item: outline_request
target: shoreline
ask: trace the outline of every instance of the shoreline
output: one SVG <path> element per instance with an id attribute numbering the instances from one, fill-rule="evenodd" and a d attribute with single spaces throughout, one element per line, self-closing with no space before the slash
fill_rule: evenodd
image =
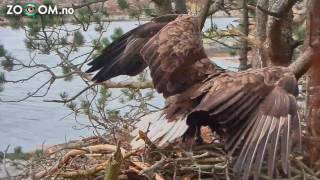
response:
<path id="1" fill-rule="evenodd" d="M 101 21 L 106 22 L 115 22 L 132 21 L 148 21 L 153 18 L 147 17 L 143 17 L 139 19 L 139 20 L 135 18 L 131 18 L 128 16 L 110 16 L 110 18 L 108 19 L 104 19 Z M 10 26 L 10 22 L 6 19 L 2 17 L 0 17 L 0 25 L 1 27 Z M 213 19 L 231 18 L 237 18 L 239 17 L 233 16 L 213 16 Z M 68 23 L 72 23 L 72 19 L 71 21 L 70 18 L 65 18 L 65 22 Z M 211 18 L 206 18 L 209 19 Z M 23 20 L 26 21 L 28 20 Z"/>

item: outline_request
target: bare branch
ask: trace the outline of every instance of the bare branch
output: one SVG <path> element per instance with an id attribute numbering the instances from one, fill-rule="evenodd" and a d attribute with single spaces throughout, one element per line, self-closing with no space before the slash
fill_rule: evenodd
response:
<path id="1" fill-rule="evenodd" d="M 59 103 L 63 103 L 65 104 L 74 100 L 82 94 L 96 85 L 97 84 L 93 84 L 91 85 L 86 87 L 71 98 L 70 99 L 62 100 L 44 100 L 44 102 L 52 102 Z"/>
<path id="2" fill-rule="evenodd" d="M 18 100 L 4 100 L 0 99 L 0 102 L 20 102 L 24 101 L 29 98 L 32 97 L 42 97 L 46 96 L 51 86 L 55 80 L 54 78 L 50 78 L 49 80 L 45 82 L 38 88 L 34 91 L 27 94 L 28 95 Z M 48 87 L 46 91 L 43 95 L 36 95 L 39 91 L 45 87 L 47 84 L 48 86 Z"/>
<path id="3" fill-rule="evenodd" d="M 11 176 L 8 170 L 7 169 L 6 164 L 7 156 L 6 158 L 7 154 L 7 153 L 10 147 L 10 146 L 9 144 L 3 153 L 3 158 L 2 162 L 3 168 L 5 172 L 7 177 L 5 178 L 10 178 Z"/>
<path id="4" fill-rule="evenodd" d="M 83 7 L 90 6 L 90 5 L 102 2 L 105 2 L 109 0 L 93 0 L 95 1 L 91 1 L 81 4 L 77 5 L 79 4 L 72 4 L 72 8 L 77 9 L 79 9 Z"/>
<path id="5" fill-rule="evenodd" d="M 310 67 L 312 63 L 312 57 L 314 53 L 312 48 L 310 47 L 306 49 L 302 55 L 300 55 L 298 59 L 288 67 L 294 72 L 294 73 L 297 79 L 298 79 L 307 72 Z"/>
<path id="6" fill-rule="evenodd" d="M 104 86 L 108 88 L 124 88 L 141 89 L 145 89 L 154 88 L 153 85 L 154 84 L 150 81 L 142 82 L 116 82 L 108 81 L 106 82 L 100 83 Z"/>

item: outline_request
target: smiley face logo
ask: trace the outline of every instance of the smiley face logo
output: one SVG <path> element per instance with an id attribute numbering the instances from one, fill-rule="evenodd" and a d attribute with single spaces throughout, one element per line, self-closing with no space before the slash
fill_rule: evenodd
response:
<path id="1" fill-rule="evenodd" d="M 37 11 L 38 5 L 34 3 L 27 3 L 23 5 L 23 13 L 27 16 L 31 17 L 35 17 L 37 13 Z"/>

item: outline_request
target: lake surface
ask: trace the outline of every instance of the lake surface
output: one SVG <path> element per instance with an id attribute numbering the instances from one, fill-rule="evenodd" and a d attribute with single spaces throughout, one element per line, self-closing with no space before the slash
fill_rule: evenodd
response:
<path id="1" fill-rule="evenodd" d="M 30 98 L 22 102 L 16 103 L 6 103 L 0 102 L 0 151 L 3 151 L 10 144 L 11 150 L 16 146 L 22 146 L 24 150 L 32 150 L 36 148 L 40 148 L 42 144 L 47 145 L 61 143 L 71 140 L 92 135 L 91 129 L 84 129 L 78 130 L 83 126 L 79 126 L 79 122 L 85 124 L 87 122 L 85 118 L 79 118 L 77 123 L 73 116 L 66 116 L 71 112 L 61 104 L 42 102 L 46 99 L 59 99 L 59 94 L 64 91 L 71 95 L 85 87 L 83 82 L 75 77 L 71 82 L 67 82 L 60 80 L 54 83 L 47 96 L 43 98 Z M 0 27 L 0 44 L 4 45 L 5 49 L 15 57 L 26 62 L 30 61 L 29 53 L 24 44 L 25 34 L 23 30 L 14 30 L 8 27 Z M 34 91 L 42 82 L 46 81 L 48 76 L 44 74 L 35 77 L 31 80 L 24 83 L 18 83 L 14 84 L 10 83 L 5 84 L 4 92 L 0 92 L 1 100 L 17 100 L 26 96 L 28 92 Z M 121 27 L 125 32 L 137 26 L 140 23 L 133 21 L 123 21 L 121 22 L 111 22 L 107 29 L 106 36 L 110 36 L 116 27 Z M 25 78 L 34 73 L 28 69 L 16 72 L 6 72 L 6 80 L 16 80 Z M 224 28 L 231 23 L 236 25 L 235 18 L 218 18 L 213 21 L 219 28 Z M 53 55 L 40 55 L 37 59 L 43 63 L 51 65 L 57 62 L 58 58 Z M 98 37 L 98 33 L 94 31 L 93 26 L 87 32 L 83 32 L 87 42 Z M 155 102 L 158 105 L 163 105 L 162 97 L 158 97 Z M 211 22 L 207 20 L 205 28 L 210 27 Z M 218 61 L 219 65 L 227 65 L 222 61 Z"/>

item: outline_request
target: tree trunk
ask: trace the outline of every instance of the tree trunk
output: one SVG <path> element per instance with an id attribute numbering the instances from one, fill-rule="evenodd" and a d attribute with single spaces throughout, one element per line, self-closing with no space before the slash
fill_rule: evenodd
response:
<path id="1" fill-rule="evenodd" d="M 310 98 L 309 103 L 310 115 L 310 119 L 309 123 L 310 131 L 311 136 L 320 139 L 320 53 L 318 52 L 316 57 L 314 57 L 316 62 L 315 64 L 314 62 L 310 71 L 310 83 L 309 92 Z M 312 142 L 309 144 L 311 145 L 310 149 L 311 151 L 310 153 L 311 163 L 315 163 L 316 161 L 320 161 L 320 147 L 318 142 L 318 146 L 317 146 Z"/>
<path id="2" fill-rule="evenodd" d="M 267 28 L 267 40 L 265 46 L 267 58 L 266 66 L 288 66 L 291 62 L 293 54 L 293 48 L 292 48 L 294 41 L 292 37 L 292 24 L 293 16 L 291 8 L 287 13 L 283 13 L 280 18 L 271 16 L 269 16 Z M 282 10 L 281 5 L 281 1 L 277 1 L 279 2 L 273 4 L 270 11 L 275 12 L 280 12 Z"/>
<path id="3" fill-rule="evenodd" d="M 185 14 L 189 13 L 187 11 L 186 1 L 184 0 L 177 0 L 173 1 L 175 2 L 175 9 L 176 13 L 181 14 Z"/>
<path id="4" fill-rule="evenodd" d="M 248 69 L 248 48 L 248 42 L 246 39 L 242 39 L 241 42 L 241 48 L 239 54 L 239 60 L 240 62 L 239 71 Z M 248 37 L 249 33 L 249 21 L 247 4 L 247 0 L 242 0 L 242 9 L 243 7 L 242 14 L 240 28 L 243 34 Z"/>
<path id="5" fill-rule="evenodd" d="M 172 7 L 171 0 L 153 0 L 153 1 L 155 4 L 155 12 L 157 16 L 166 15 L 164 14 L 169 14 L 173 13 L 172 11 Z"/>
<path id="6" fill-rule="evenodd" d="M 209 14 L 210 7 L 212 3 L 211 0 L 206 0 L 202 1 L 202 7 L 200 12 L 199 13 L 200 24 L 200 28 L 201 30 L 204 26 L 206 19 Z"/>
<path id="7" fill-rule="evenodd" d="M 265 43 L 267 36 L 267 31 L 266 33 L 268 19 L 268 15 L 260 10 L 259 8 L 256 8 L 256 34 L 258 39 L 261 43 Z M 267 56 L 263 46 L 262 47 L 258 49 L 258 57 L 256 58 L 252 58 L 252 62 L 251 63 L 254 68 L 259 68 L 268 66 L 267 65 Z M 257 2 L 257 6 L 264 7 L 268 7 L 269 5 L 269 0 L 261 0 Z"/>
<path id="8" fill-rule="evenodd" d="M 288 66 L 291 62 L 295 45 L 296 44 L 292 37 L 292 28 L 293 18 L 292 7 L 298 0 L 282 1 L 266 0 L 258 1 L 256 12 L 256 21 L 257 35 L 259 39 L 263 46 L 258 50 L 261 62 L 261 67 L 270 66 Z"/>
<path id="9" fill-rule="evenodd" d="M 314 48 L 314 53 L 312 57 L 312 61 L 313 63 L 309 72 L 310 78 L 310 84 L 309 93 L 310 97 L 309 106 L 311 114 L 310 115 L 309 123 L 310 135 L 315 138 L 320 139 L 320 38 L 319 34 L 320 30 L 320 0 L 311 0 L 309 8 L 310 8 L 310 12 L 308 24 L 309 30 L 309 36 L 310 40 L 309 42 L 310 46 Z M 320 147 L 311 142 L 310 145 L 310 157 L 311 163 L 315 163 L 315 162 L 320 160 Z"/>
<path id="10" fill-rule="evenodd" d="M 309 84 L 307 88 L 308 94 L 307 108 L 309 113 L 305 113 L 309 116 L 305 117 L 308 121 L 309 135 L 311 135 L 305 139 L 308 140 L 304 143 L 308 145 L 308 147 L 310 158 L 310 165 L 315 165 L 315 163 L 320 161 L 320 147 L 319 143 L 320 137 L 320 38 L 319 34 L 320 28 L 320 0 L 310 0 L 308 5 L 309 15 L 307 19 L 307 35 L 305 38 L 304 45 L 306 48 L 303 54 L 292 64 L 288 67 L 293 71 L 297 78 L 300 78 L 309 68 L 309 72 L 310 79 Z"/>

